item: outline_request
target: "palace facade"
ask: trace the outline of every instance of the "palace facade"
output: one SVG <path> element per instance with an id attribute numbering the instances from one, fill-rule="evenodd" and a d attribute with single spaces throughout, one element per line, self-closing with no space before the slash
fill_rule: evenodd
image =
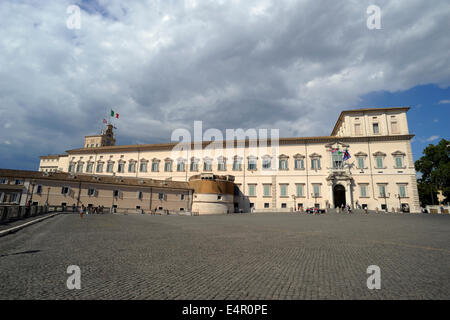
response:
<path id="1" fill-rule="evenodd" d="M 407 118 L 408 107 L 393 107 L 350 110 L 342 112 L 329 136 L 285 138 L 280 138 L 276 144 L 269 139 L 268 147 L 263 151 L 260 145 L 255 146 L 252 140 L 233 141 L 231 149 L 209 141 L 201 144 L 201 153 L 193 152 L 193 148 L 184 149 L 178 153 L 173 152 L 178 143 L 130 145 L 115 145 L 113 126 L 109 124 L 100 135 L 86 136 L 83 148 L 68 150 L 65 154 L 41 156 L 39 170 L 45 172 L 60 172 L 100 176 L 115 176 L 188 182 L 197 176 L 207 180 L 208 175 L 229 177 L 235 183 L 232 197 L 229 189 L 221 194 L 220 190 L 214 190 L 214 200 L 231 202 L 233 211 L 291 211 L 312 207 L 327 208 L 340 207 L 347 204 L 355 208 L 367 208 L 371 210 L 409 210 L 413 212 L 420 212 L 416 178 L 411 148 L 411 140 L 414 135 L 409 132 Z M 207 192 L 202 195 L 208 197 Z"/>

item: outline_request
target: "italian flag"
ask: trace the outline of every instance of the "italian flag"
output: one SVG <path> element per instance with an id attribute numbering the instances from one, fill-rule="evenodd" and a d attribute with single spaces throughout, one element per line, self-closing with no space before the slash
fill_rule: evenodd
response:
<path id="1" fill-rule="evenodd" d="M 110 115 L 112 117 L 114 117 L 118 119 L 119 118 L 119 114 L 114 112 L 112 109 Z"/>

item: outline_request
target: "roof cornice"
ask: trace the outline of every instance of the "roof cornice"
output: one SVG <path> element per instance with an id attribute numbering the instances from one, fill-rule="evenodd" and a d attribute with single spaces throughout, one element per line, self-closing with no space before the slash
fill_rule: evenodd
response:
<path id="1" fill-rule="evenodd" d="M 279 138 L 279 145 L 290 145 L 314 143 L 324 143 L 347 142 L 360 142 L 375 141 L 408 140 L 412 139 L 414 136 L 413 134 L 406 135 L 368 136 L 349 137 L 329 136 L 305 137 Z M 107 153 L 115 152 L 138 151 L 160 151 L 171 150 L 178 144 L 174 143 L 168 144 L 161 144 L 131 145 L 115 146 L 92 148 L 87 148 L 75 149 L 66 151 L 69 155 L 78 154 Z M 203 148 L 209 145 L 211 141 L 203 142 Z M 245 146 L 249 146 L 251 141 L 245 139 Z M 267 139 L 267 146 L 271 146 L 271 139 Z M 235 141 L 235 146 L 239 145 L 239 142 L 242 143 L 243 141 Z M 194 145 L 192 143 L 192 150 L 194 149 Z M 227 141 L 222 141 L 226 145 Z M 218 141 L 214 141 L 213 142 L 218 143 Z"/>

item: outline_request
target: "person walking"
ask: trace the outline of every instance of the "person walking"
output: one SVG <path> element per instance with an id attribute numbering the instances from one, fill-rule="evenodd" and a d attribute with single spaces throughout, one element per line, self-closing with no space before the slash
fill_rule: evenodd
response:
<path id="1" fill-rule="evenodd" d="M 85 209 L 83 203 L 80 208 L 80 218 L 83 218 L 84 211 Z"/>

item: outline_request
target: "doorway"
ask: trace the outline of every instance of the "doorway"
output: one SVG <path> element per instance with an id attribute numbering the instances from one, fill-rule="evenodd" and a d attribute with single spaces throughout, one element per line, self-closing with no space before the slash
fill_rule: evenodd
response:
<path id="1" fill-rule="evenodd" d="M 346 204 L 345 187 L 339 184 L 336 184 L 333 189 L 333 193 L 334 203 L 335 207 L 340 207 L 343 205 L 345 206 Z"/>

